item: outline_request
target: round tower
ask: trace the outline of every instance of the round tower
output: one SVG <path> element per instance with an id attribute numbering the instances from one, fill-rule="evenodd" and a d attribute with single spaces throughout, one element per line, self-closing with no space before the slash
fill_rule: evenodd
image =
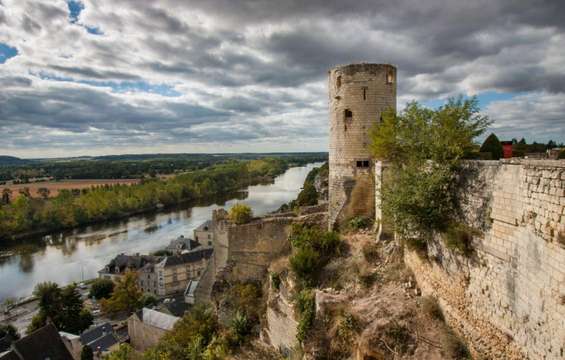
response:
<path id="1" fill-rule="evenodd" d="M 362 63 L 335 67 L 329 71 L 329 96 L 330 130 L 329 153 L 329 225 L 331 229 L 337 224 L 356 216 L 365 216 L 373 218 L 375 213 L 375 185 L 374 172 L 375 162 L 369 151 L 369 133 L 374 124 L 382 120 L 381 115 L 388 109 L 396 110 L 396 68 L 388 64 L 370 64 Z"/>

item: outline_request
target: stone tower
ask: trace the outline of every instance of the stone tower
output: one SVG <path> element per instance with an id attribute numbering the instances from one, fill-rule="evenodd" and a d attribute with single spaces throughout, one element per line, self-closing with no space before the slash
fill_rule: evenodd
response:
<path id="1" fill-rule="evenodd" d="M 375 161 L 369 152 L 369 132 L 373 125 L 382 120 L 381 114 L 388 109 L 396 110 L 396 67 L 386 64 L 370 64 L 362 63 L 339 66 L 329 71 L 329 96 L 330 130 L 329 155 L 329 223 L 330 228 L 355 216 L 365 216 L 373 218 L 375 214 Z"/>

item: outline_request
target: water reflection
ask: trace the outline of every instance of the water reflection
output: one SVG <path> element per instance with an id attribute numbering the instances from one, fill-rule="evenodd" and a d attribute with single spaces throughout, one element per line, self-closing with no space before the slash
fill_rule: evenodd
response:
<path id="1" fill-rule="evenodd" d="M 211 217 L 212 210 L 222 207 L 230 207 L 236 202 L 241 201 L 251 206 L 255 214 L 259 215 L 276 210 L 283 204 L 296 198 L 306 176 L 312 168 L 322 164 L 311 164 L 307 166 L 289 169 L 286 173 L 275 179 L 274 183 L 249 187 L 247 191 L 230 194 L 221 198 L 213 199 L 195 204 L 188 204 L 161 212 L 130 217 L 129 219 L 94 225 L 69 231 L 54 233 L 38 239 L 30 239 L 18 246 L 7 250 L 13 251 L 18 255 L 0 258 L 0 301 L 8 297 L 29 296 L 37 283 L 45 281 L 54 281 L 60 284 L 65 284 L 96 276 L 98 271 L 112 258 L 119 253 L 149 253 L 164 247 L 173 239 L 181 235 L 192 236 L 192 230 L 203 222 Z"/>

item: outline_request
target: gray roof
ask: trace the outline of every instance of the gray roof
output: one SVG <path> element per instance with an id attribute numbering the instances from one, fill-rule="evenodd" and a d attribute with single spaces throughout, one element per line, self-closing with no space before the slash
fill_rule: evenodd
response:
<path id="1" fill-rule="evenodd" d="M 133 255 L 119 254 L 106 265 L 110 268 L 110 272 L 114 272 L 114 268 L 118 267 L 120 273 L 128 269 L 137 270 L 149 263 L 155 263 L 160 261 L 162 257 L 158 257 L 149 255 Z"/>
<path id="2" fill-rule="evenodd" d="M 181 318 L 174 316 L 170 315 L 154 310 L 147 308 L 143 308 L 142 313 L 142 320 L 145 324 L 165 330 L 171 330 L 175 323 Z"/>
<path id="3" fill-rule="evenodd" d="M 80 340 L 83 345 L 87 345 L 94 351 L 100 350 L 105 351 L 118 342 L 111 325 L 109 322 L 103 324 L 89 329 L 83 332 L 80 336 Z"/>
<path id="4" fill-rule="evenodd" d="M 14 349 L 15 357 L 14 354 L 2 358 L 2 360 L 7 359 L 34 360 L 43 360 L 47 359 L 54 360 L 74 360 L 63 342 L 56 328 L 53 324 L 49 323 L 48 324 L 37 330 L 19 340 L 15 341 L 12 345 Z"/>
<path id="5" fill-rule="evenodd" d="M 207 220 L 196 228 L 195 231 L 212 231 L 212 222 L 211 220 Z"/>
<path id="6" fill-rule="evenodd" d="M 180 265 L 199 261 L 203 259 L 209 259 L 213 253 L 213 249 L 209 247 L 199 248 L 195 250 L 185 253 L 171 256 L 167 256 L 163 261 L 163 265 L 164 267 Z"/>

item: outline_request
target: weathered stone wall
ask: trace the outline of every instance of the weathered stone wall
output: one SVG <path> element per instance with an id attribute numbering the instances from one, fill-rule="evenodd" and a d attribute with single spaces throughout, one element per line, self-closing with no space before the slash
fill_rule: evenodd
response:
<path id="1" fill-rule="evenodd" d="M 382 112 L 388 109 L 396 110 L 396 69 L 393 65 L 379 64 L 352 64 L 334 68 L 329 73 L 329 101 L 330 123 L 329 166 L 329 226 L 333 228 L 335 224 L 354 216 L 361 215 L 372 217 L 374 213 L 374 192 L 373 161 L 369 149 L 369 132 L 372 126 L 380 120 Z M 356 165 L 358 161 L 362 161 L 361 166 Z M 363 161 L 368 161 L 367 166 L 363 165 Z"/>
<path id="2" fill-rule="evenodd" d="M 268 267 L 274 259 L 288 252 L 290 248 L 288 237 L 292 224 L 301 222 L 314 223 L 327 226 L 327 207 L 321 205 L 301 209 L 303 213 L 297 215 L 292 213 L 268 215 L 264 217 L 255 219 L 248 223 L 237 225 L 228 220 L 224 210 L 216 210 L 213 215 L 214 243 L 214 276 L 216 280 L 221 279 L 238 281 L 263 280 Z"/>
<path id="3" fill-rule="evenodd" d="M 166 330 L 161 329 L 146 324 L 141 321 L 136 315 L 133 315 L 128 318 L 128 333 L 130 340 L 131 345 L 135 350 L 140 351 L 144 351 L 149 348 L 156 345 L 161 337 L 166 333 Z"/>
<path id="4" fill-rule="evenodd" d="M 498 359 L 565 359 L 565 161 L 514 160 L 469 162 L 468 173 L 461 191 L 464 204 L 466 222 L 483 233 L 473 239 L 475 254 L 470 258 L 464 258 L 446 250 L 440 240 L 430 246 L 429 254 L 431 261 L 423 261 L 414 253 L 406 253 L 406 264 L 411 267 L 424 294 L 432 294 L 438 297 L 449 319 L 480 353 Z"/>

